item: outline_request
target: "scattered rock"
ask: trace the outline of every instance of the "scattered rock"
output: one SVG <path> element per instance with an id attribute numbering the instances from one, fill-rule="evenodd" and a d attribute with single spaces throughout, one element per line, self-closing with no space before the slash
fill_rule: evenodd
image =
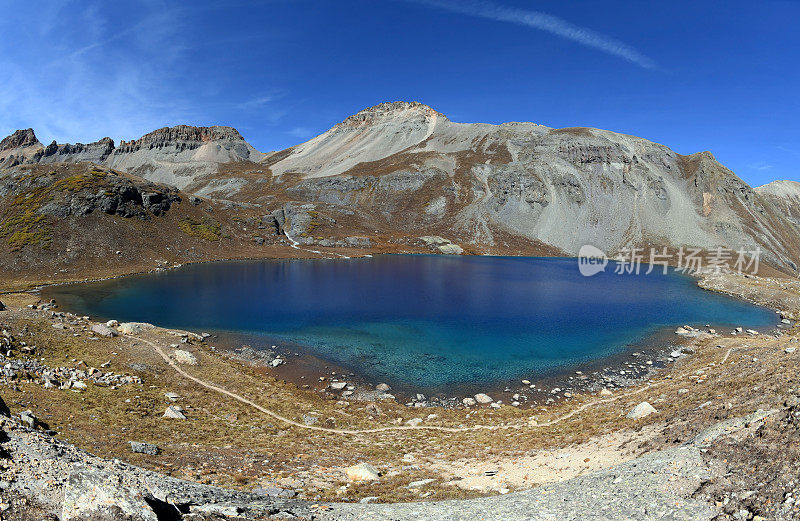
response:
<path id="1" fill-rule="evenodd" d="M 185 420 L 186 416 L 183 414 L 183 410 L 179 407 L 170 405 L 166 409 L 163 417 L 166 418 Z"/>
<path id="2" fill-rule="evenodd" d="M 117 333 L 104 324 L 97 323 L 99 324 L 92 324 L 91 331 L 100 336 L 107 337 L 111 338 L 117 336 Z"/>
<path id="3" fill-rule="evenodd" d="M 165 397 L 172 402 L 173 402 L 177 401 L 180 397 L 179 395 L 173 392 L 168 392 L 164 394 Z"/>
<path id="4" fill-rule="evenodd" d="M 131 451 L 135 453 L 139 453 L 153 456 L 157 455 L 160 451 L 159 447 L 150 443 L 130 441 Z"/>
<path id="5" fill-rule="evenodd" d="M 274 368 L 284 363 L 284 360 L 280 358 L 275 358 L 270 362 L 270 366 Z"/>
<path id="6" fill-rule="evenodd" d="M 494 401 L 491 397 L 486 394 L 482 393 L 479 393 L 474 396 L 474 398 L 477 403 L 484 404 L 488 404 L 493 402 Z"/>
<path id="7" fill-rule="evenodd" d="M 379 473 L 373 466 L 365 462 L 346 468 L 345 472 L 348 478 L 352 481 L 373 481 L 379 479 Z"/>
<path id="8" fill-rule="evenodd" d="M 197 365 L 197 359 L 195 355 L 188 351 L 180 349 L 176 349 L 173 354 L 174 359 L 178 363 L 188 365 Z"/>
<path id="9" fill-rule="evenodd" d="M 657 410 L 651 405 L 647 402 L 641 402 L 628 413 L 626 417 L 629 419 L 638 419 L 643 418 L 653 413 L 657 413 Z"/>
<path id="10" fill-rule="evenodd" d="M 127 335 L 135 335 L 139 334 L 147 329 L 155 328 L 152 324 L 137 322 L 125 322 L 127 323 L 122 323 L 117 326 L 117 330 L 122 334 Z"/>
<path id="11" fill-rule="evenodd" d="M 375 417 L 379 416 L 383 414 L 381 409 L 375 404 L 374 403 L 370 403 L 366 406 L 365 410 L 369 415 Z"/>
<path id="12" fill-rule="evenodd" d="M 786 347 L 784 350 L 784 352 L 788 354 L 792 354 L 796 351 L 796 347 L 790 346 L 791 347 Z"/>
<path id="13" fill-rule="evenodd" d="M 410 426 L 415 427 L 422 423 L 424 419 L 420 418 L 414 418 L 407 421 L 406 424 Z"/>
<path id="14" fill-rule="evenodd" d="M 405 486 L 405 488 L 410 489 L 420 488 L 432 483 L 436 480 L 433 479 L 422 479 L 424 480 L 420 480 L 412 482 Z"/>
<path id="15" fill-rule="evenodd" d="M 613 393 L 609 390 L 605 388 L 604 388 L 600 391 L 599 395 L 604 397 L 611 396 Z"/>
<path id="16" fill-rule="evenodd" d="M 33 414 L 31 410 L 26 410 L 19 414 L 20 419 L 24 425 L 31 429 L 34 429 L 37 423 L 37 420 Z"/>
<path id="17" fill-rule="evenodd" d="M 296 495 L 294 491 L 275 486 L 266 486 L 262 487 L 254 488 L 253 493 L 271 497 L 290 498 Z"/>

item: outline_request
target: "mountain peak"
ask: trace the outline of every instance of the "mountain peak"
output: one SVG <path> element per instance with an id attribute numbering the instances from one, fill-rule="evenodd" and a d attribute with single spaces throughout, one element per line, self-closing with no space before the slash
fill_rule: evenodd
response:
<path id="1" fill-rule="evenodd" d="M 238 131 L 232 127 L 224 126 L 219 126 L 201 127 L 186 125 L 179 125 L 171 127 L 164 127 L 151 132 L 134 141 L 120 143 L 127 145 L 135 144 L 142 145 L 159 144 L 179 142 L 196 142 L 201 143 L 226 140 L 237 141 L 244 141 L 244 139 Z"/>
<path id="2" fill-rule="evenodd" d="M 32 146 L 40 144 L 32 128 L 16 130 L 15 132 L 0 141 L 0 151 L 4 151 L 19 148 Z"/>
<path id="3" fill-rule="evenodd" d="M 413 101 L 409 102 L 403 101 L 396 101 L 394 102 L 384 102 L 367 108 L 347 118 L 334 128 L 347 127 L 357 127 L 370 125 L 380 123 L 387 121 L 410 120 L 419 118 L 427 120 L 434 119 L 448 119 L 443 115 L 429 106 L 419 102 Z"/>

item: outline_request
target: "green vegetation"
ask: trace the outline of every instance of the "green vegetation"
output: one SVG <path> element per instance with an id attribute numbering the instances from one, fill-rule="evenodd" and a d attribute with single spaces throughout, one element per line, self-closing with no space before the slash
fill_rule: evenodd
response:
<path id="1" fill-rule="evenodd" d="M 15 196 L 0 221 L 0 238 L 5 238 L 14 251 L 18 250 L 26 246 L 39 245 L 47 247 L 52 239 L 52 221 L 39 212 L 43 205 L 53 200 L 57 194 L 66 192 L 73 193 L 79 192 L 85 189 L 92 189 L 103 183 L 106 173 L 99 170 L 92 170 L 87 173 L 76 174 L 56 180 L 52 183 L 34 187 Z M 30 174 L 19 180 L 23 183 L 35 184 L 42 178 L 46 176 L 56 176 L 55 171 L 48 174 Z"/>
<path id="2" fill-rule="evenodd" d="M 179 226 L 182 231 L 188 235 L 210 241 L 218 241 L 222 236 L 220 223 L 208 217 L 205 217 L 201 220 L 190 218 L 186 218 L 180 221 Z"/>

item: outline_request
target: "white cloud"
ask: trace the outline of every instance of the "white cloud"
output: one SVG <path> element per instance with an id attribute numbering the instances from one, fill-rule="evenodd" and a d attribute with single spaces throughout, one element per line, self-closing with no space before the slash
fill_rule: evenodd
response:
<path id="1" fill-rule="evenodd" d="M 586 28 L 575 25 L 558 17 L 537 11 L 520 9 L 502 6 L 488 2 L 469 0 L 463 0 L 456 2 L 445 0 L 408 0 L 420 4 L 466 15 L 521 25 L 544 31 L 621 58 L 647 69 L 656 69 L 656 63 L 651 59 L 632 47 L 613 38 Z"/>
<path id="2" fill-rule="evenodd" d="M 267 96 L 263 96 L 248 100 L 237 105 L 237 108 L 244 110 L 250 110 L 265 106 L 266 105 L 274 100 L 274 96 L 270 95 L 265 95 Z"/>
<path id="3" fill-rule="evenodd" d="M 749 168 L 753 170 L 764 171 L 769 170 L 773 168 L 773 165 L 769 164 L 764 161 L 757 161 L 759 162 L 752 163 L 748 165 L 748 169 Z"/>
<path id="4" fill-rule="evenodd" d="M 290 136 L 303 139 L 307 138 L 312 137 L 314 131 L 307 127 L 295 127 L 285 132 Z"/>
<path id="5" fill-rule="evenodd" d="M 17 27 L 24 20 L 34 18 L 23 6 L 0 22 L 0 32 L 11 36 L 0 41 L 0 70 L 4 70 L 4 80 L 0 86 L 0 131 L 7 134 L 17 128 L 33 127 L 41 141 L 92 141 L 108 135 L 117 139 L 136 138 L 155 128 L 188 120 L 194 117 L 190 86 L 180 89 L 180 65 L 187 49 L 180 43 L 181 17 L 178 12 L 158 5 L 142 6 L 129 18 L 110 19 L 104 9 L 90 7 L 78 10 L 68 6 L 52 8 L 42 15 L 46 22 L 34 34 Z"/>

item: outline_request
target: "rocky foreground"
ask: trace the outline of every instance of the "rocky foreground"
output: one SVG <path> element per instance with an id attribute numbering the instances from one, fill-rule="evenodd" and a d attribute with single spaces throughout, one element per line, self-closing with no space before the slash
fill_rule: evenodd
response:
<path id="1" fill-rule="evenodd" d="M 800 399 L 793 399 L 778 410 L 757 412 L 746 417 L 721 422 L 682 445 L 643 456 L 623 464 L 557 483 L 507 495 L 473 500 L 384 505 L 319 503 L 231 491 L 170 478 L 115 460 L 104 460 L 28 427 L 9 415 L 6 406 L 0 418 L 2 519 L 15 520 L 42 519 L 110 521 L 203 520 L 234 519 L 400 520 L 523 519 L 638 519 L 702 520 L 721 519 L 796 519 L 800 511 L 795 499 L 800 491 L 796 473 L 800 459 Z"/>
<path id="2" fill-rule="evenodd" d="M 675 334 L 684 343 L 674 362 L 618 389 L 578 390 L 551 403 L 521 407 L 491 403 L 459 404 L 452 408 L 403 405 L 387 398 L 367 402 L 332 388 L 327 376 L 314 385 L 298 386 L 279 379 L 289 361 L 263 367 L 232 362 L 208 347 L 205 336 L 132 324 L 100 324 L 53 309 L 51 302 L 34 305 L 35 295 L 6 295 L 0 308 L 2 372 L 0 376 L 0 516 L 4 519 L 199 519 L 630 519 L 796 519 L 800 514 L 796 499 L 800 485 L 800 391 L 797 325 L 787 318 L 771 333 L 749 331 L 713 332 L 681 327 Z M 701 281 L 708 288 L 741 295 L 780 310 L 785 317 L 796 317 L 800 304 L 800 284 L 786 279 L 716 276 Z"/>

